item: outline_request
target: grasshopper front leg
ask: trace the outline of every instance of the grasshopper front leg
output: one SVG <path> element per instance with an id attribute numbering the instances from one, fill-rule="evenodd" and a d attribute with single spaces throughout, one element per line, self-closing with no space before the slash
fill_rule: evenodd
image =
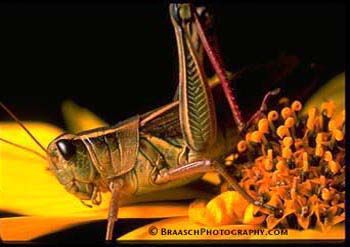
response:
<path id="1" fill-rule="evenodd" d="M 112 195 L 110 202 L 108 214 L 108 221 L 107 226 L 105 239 L 106 241 L 110 241 L 113 239 L 113 235 L 115 223 L 116 222 L 118 218 L 119 198 L 120 191 L 123 185 L 122 181 L 120 180 L 115 180 L 110 183 L 110 188 Z"/>

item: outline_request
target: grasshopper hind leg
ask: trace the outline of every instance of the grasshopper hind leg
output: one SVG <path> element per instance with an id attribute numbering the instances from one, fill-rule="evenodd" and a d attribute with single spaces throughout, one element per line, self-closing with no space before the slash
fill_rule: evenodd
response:
<path id="1" fill-rule="evenodd" d="M 176 36 L 179 61 L 179 81 L 178 92 L 180 123 L 184 139 L 188 147 L 193 151 L 201 153 L 205 153 L 215 143 L 217 130 L 216 116 L 213 99 L 202 64 L 202 47 L 193 22 L 192 10 L 190 4 L 170 4 L 170 13 Z"/>

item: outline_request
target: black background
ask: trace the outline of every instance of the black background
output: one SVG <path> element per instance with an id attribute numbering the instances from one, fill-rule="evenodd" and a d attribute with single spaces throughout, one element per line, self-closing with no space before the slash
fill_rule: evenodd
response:
<path id="1" fill-rule="evenodd" d="M 49 122 L 64 127 L 60 106 L 64 99 L 72 99 L 77 103 L 90 109 L 112 124 L 129 116 L 147 111 L 170 101 L 176 88 L 177 76 L 177 55 L 174 36 L 168 13 L 167 3 L 147 4 L 139 3 L 64 4 L 60 3 L 51 4 L 0 3 L 0 28 L 1 32 L 0 47 L 0 77 L 1 93 L 0 99 L 14 111 L 20 119 Z M 322 69 L 321 84 L 337 74 L 345 70 L 345 8 L 342 4 L 320 3 L 297 4 L 257 3 L 244 3 L 231 4 L 223 2 L 213 5 L 216 21 L 216 28 L 222 52 L 228 69 L 234 71 L 250 65 L 263 63 L 274 59 L 281 53 L 296 55 L 307 64 L 320 64 Z M 51 240 L 103 240 L 105 222 L 95 223 L 39 238 L 39 243 Z M 120 220 L 118 224 L 121 234 L 153 220 L 137 221 Z M 241 96 L 247 103 L 260 96 L 252 89 L 250 94 Z M 8 116 L 1 111 L 0 120 L 11 120 Z M 242 87 L 254 88 L 254 81 Z M 296 86 L 290 83 L 286 89 Z"/>
<path id="2" fill-rule="evenodd" d="M 147 4 L 140 2 L 131 4 L 100 3 L 70 4 L 56 3 L 46 4 L 0 3 L 1 57 L 0 77 L 1 89 L 1 100 L 6 104 L 23 120 L 36 120 L 50 122 L 64 127 L 59 107 L 64 99 L 72 99 L 79 104 L 92 110 L 110 123 L 115 123 L 129 116 L 147 111 L 170 101 L 175 91 L 177 80 L 177 54 L 174 35 L 168 13 L 167 3 Z M 344 70 L 345 60 L 345 7 L 341 4 L 322 3 L 292 4 L 262 3 L 241 3 L 231 4 L 223 2 L 212 5 L 216 21 L 216 28 L 227 69 L 234 71 L 249 65 L 263 63 L 274 59 L 281 53 L 296 55 L 307 62 L 321 64 L 323 73 L 323 81 Z M 248 102 L 250 98 L 263 97 L 252 92 L 240 97 Z M 0 113 L 1 119 L 10 120 L 5 114 Z M 249 88 L 254 87 L 254 82 L 249 82 Z"/>

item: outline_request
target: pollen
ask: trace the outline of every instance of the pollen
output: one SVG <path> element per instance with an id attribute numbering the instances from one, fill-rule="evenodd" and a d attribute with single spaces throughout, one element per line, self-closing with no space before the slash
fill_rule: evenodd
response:
<path id="1" fill-rule="evenodd" d="M 291 147 L 293 143 L 293 139 L 290 137 L 285 137 L 283 140 L 283 145 L 286 147 Z"/>
<path id="2" fill-rule="evenodd" d="M 329 189 L 325 188 L 323 188 L 321 194 L 322 199 L 325 201 L 329 201 L 331 198 L 331 191 L 330 193 Z"/>
<path id="3" fill-rule="evenodd" d="M 291 159 L 292 155 L 292 152 L 290 148 L 288 147 L 286 147 L 282 149 L 282 157 L 286 159 Z"/>
<path id="4" fill-rule="evenodd" d="M 288 117 L 285 121 L 285 126 L 288 128 L 290 128 L 294 126 L 295 122 L 294 118 L 292 117 Z"/>
<path id="5" fill-rule="evenodd" d="M 331 118 L 333 116 L 335 109 L 335 105 L 334 101 L 326 101 L 321 104 L 321 110 L 322 112 L 325 111 L 328 118 Z"/>
<path id="6" fill-rule="evenodd" d="M 290 107 L 285 107 L 281 110 L 281 114 L 284 120 L 285 119 L 286 119 L 292 115 L 292 111 Z"/>
<path id="7" fill-rule="evenodd" d="M 299 101 L 294 101 L 291 106 L 291 108 L 293 112 L 297 112 L 301 110 L 302 108 L 302 103 Z"/>
<path id="8" fill-rule="evenodd" d="M 331 151 L 330 153 L 330 151 L 326 151 L 324 154 L 324 160 L 328 162 L 334 159 L 333 158 Z"/>
<path id="9" fill-rule="evenodd" d="M 303 163 L 302 170 L 305 171 L 309 171 L 309 166 L 308 157 L 308 153 L 306 152 L 304 152 L 302 157 Z"/>
<path id="10" fill-rule="evenodd" d="M 315 151 L 315 155 L 319 157 L 322 157 L 324 154 L 324 150 L 322 146 L 323 145 L 316 145 Z"/>
<path id="11" fill-rule="evenodd" d="M 328 127 L 329 131 L 333 131 L 337 129 L 336 121 L 334 120 L 330 120 L 328 124 Z"/>
<path id="12" fill-rule="evenodd" d="M 285 162 L 281 160 L 277 162 L 276 167 L 277 171 L 281 172 L 285 170 L 286 166 Z"/>
<path id="13" fill-rule="evenodd" d="M 263 133 L 264 133 L 264 134 L 268 132 L 269 124 L 268 125 L 268 120 L 266 118 L 262 118 L 264 119 L 259 120 L 258 125 L 258 130 Z"/>
<path id="14" fill-rule="evenodd" d="M 316 137 L 316 141 L 315 139 L 316 144 L 322 144 L 324 140 L 324 136 L 323 133 L 318 133 Z"/>
<path id="15" fill-rule="evenodd" d="M 250 142 L 251 140 L 252 133 L 248 132 L 245 137 L 245 141 L 247 142 Z"/>
<path id="16" fill-rule="evenodd" d="M 268 159 L 264 159 L 263 163 L 264 165 L 265 170 L 267 171 L 271 171 L 273 168 L 273 164 L 272 160 Z"/>
<path id="17" fill-rule="evenodd" d="M 271 121 L 276 121 L 279 117 L 279 115 L 277 111 L 273 110 L 274 111 L 270 111 L 268 114 L 268 121 L 273 122 Z"/>
<path id="18" fill-rule="evenodd" d="M 335 130 L 333 133 L 334 137 L 337 141 L 342 141 L 344 138 L 344 133 L 343 132 L 339 130 Z"/>
<path id="19" fill-rule="evenodd" d="M 309 130 L 313 130 L 314 129 L 315 121 L 317 113 L 317 108 L 314 107 L 314 108 L 309 109 L 308 114 L 307 124 L 306 125 Z"/>
<path id="20" fill-rule="evenodd" d="M 263 136 L 262 132 L 258 131 L 254 131 L 251 135 L 251 141 L 255 142 L 256 143 L 260 143 L 262 138 L 262 134 Z"/>
<path id="21" fill-rule="evenodd" d="M 290 135 L 289 132 L 288 128 L 286 126 L 282 125 L 278 127 L 276 133 L 281 139 L 286 136 L 289 136 Z"/>
<path id="22" fill-rule="evenodd" d="M 246 151 L 247 148 L 246 141 L 243 140 L 241 141 L 237 144 L 237 148 L 238 152 L 242 152 Z"/>
<path id="23" fill-rule="evenodd" d="M 339 163 L 338 163 L 333 160 L 331 160 L 330 162 L 329 160 L 328 166 L 331 172 L 334 174 L 338 173 L 339 169 L 340 171 L 340 167 Z"/>

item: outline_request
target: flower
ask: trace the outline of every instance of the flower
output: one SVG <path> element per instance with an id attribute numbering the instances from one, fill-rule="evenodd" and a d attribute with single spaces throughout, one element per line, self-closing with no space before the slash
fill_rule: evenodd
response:
<path id="1" fill-rule="evenodd" d="M 345 97 L 337 97 L 344 93 L 344 76 L 338 76 L 336 80 L 332 80 L 333 85 L 325 85 L 326 88 L 336 87 L 338 90 L 331 90 L 330 99 L 321 104 L 319 101 L 320 111 L 314 104 L 318 99 L 313 97 L 311 102 L 307 102 L 307 110 L 303 109 L 301 102 L 297 101 L 292 102 L 291 106 L 284 104 L 279 114 L 276 110 L 270 110 L 266 116 L 262 116 L 257 125 L 252 127 L 246 134 L 244 139 L 239 141 L 235 152 L 229 155 L 236 158 L 229 164 L 238 170 L 241 178 L 240 185 L 250 194 L 270 205 L 282 209 L 283 215 L 277 215 L 249 204 L 245 208 L 244 218 L 233 217 L 231 224 L 252 222 L 260 226 L 265 226 L 269 229 L 277 228 L 304 229 L 301 233 L 310 238 L 329 237 L 337 231 L 338 237 L 344 239 L 345 234 L 344 225 L 339 223 L 345 220 L 344 202 L 345 198 L 345 147 L 344 135 L 345 127 L 345 111 L 340 109 L 345 105 L 341 103 Z M 202 213 L 201 218 L 192 215 L 192 222 L 206 222 L 209 226 L 216 222 L 209 209 L 210 205 L 217 200 L 226 201 L 222 198 L 227 192 L 227 184 L 224 182 L 222 191 L 226 191 L 208 203 L 192 204 L 192 208 L 197 206 Z M 226 218 L 230 220 L 230 215 L 226 215 L 228 205 L 215 203 L 217 215 L 224 214 Z M 263 134 L 266 139 L 260 147 L 252 144 L 261 142 Z M 259 214 L 260 219 L 255 221 L 250 219 Z M 336 108 L 334 94 L 340 106 Z M 236 163 L 243 160 L 248 161 L 244 164 Z M 307 235 L 312 231 L 316 235 Z M 337 156 L 336 160 L 333 155 Z"/>
<path id="2" fill-rule="evenodd" d="M 343 137 L 342 124 L 331 114 L 324 115 L 314 107 L 308 115 L 312 120 L 313 125 L 309 124 L 311 120 L 301 114 L 292 114 L 292 109 L 301 110 L 301 103 L 296 101 L 292 103 L 292 108 L 284 107 L 281 111 L 280 117 L 273 119 L 283 124 L 278 127 L 268 125 L 266 118 L 263 116 L 257 125 L 250 128 L 244 140 L 239 141 L 235 151 L 232 155 L 237 158 L 232 161 L 234 166 L 238 165 L 237 170 L 241 172 L 241 186 L 254 197 L 269 205 L 282 210 L 283 214 L 277 214 L 255 206 L 251 204 L 242 204 L 245 200 L 237 192 L 227 191 L 214 198 L 206 204 L 202 201 L 191 205 L 189 215 L 192 220 L 207 225 L 221 225 L 242 223 L 259 225 L 266 224 L 267 228 L 312 229 L 316 227 L 322 231 L 329 232 L 333 226 L 345 220 L 344 202 L 345 198 L 344 176 L 345 170 L 345 144 L 343 138 L 333 138 L 335 130 L 341 132 Z M 251 143 L 260 143 L 263 129 L 265 134 L 270 132 L 261 148 L 255 145 L 255 150 L 243 149 L 242 145 L 247 146 Z M 228 207 L 233 207 L 234 201 L 241 201 L 240 215 L 233 211 L 227 210 Z M 267 119 L 271 120 L 272 116 L 279 116 L 273 111 L 269 111 Z M 335 104 L 330 101 L 326 103 L 332 107 L 332 114 L 335 110 Z M 248 159 L 243 159 L 249 155 L 254 158 L 253 165 Z M 330 124 L 325 126 L 322 120 L 327 117 Z M 295 126 L 292 136 L 287 129 Z M 325 152 L 319 153 L 318 149 L 321 145 Z M 295 144 L 301 138 L 305 138 L 302 143 Z M 245 164 L 238 164 L 242 160 L 248 160 Z M 269 129 L 262 128 L 262 125 L 269 126 Z M 334 161 L 334 155 L 339 157 Z M 275 130 L 277 135 L 272 134 Z M 288 119 L 289 124 L 285 124 Z"/>

